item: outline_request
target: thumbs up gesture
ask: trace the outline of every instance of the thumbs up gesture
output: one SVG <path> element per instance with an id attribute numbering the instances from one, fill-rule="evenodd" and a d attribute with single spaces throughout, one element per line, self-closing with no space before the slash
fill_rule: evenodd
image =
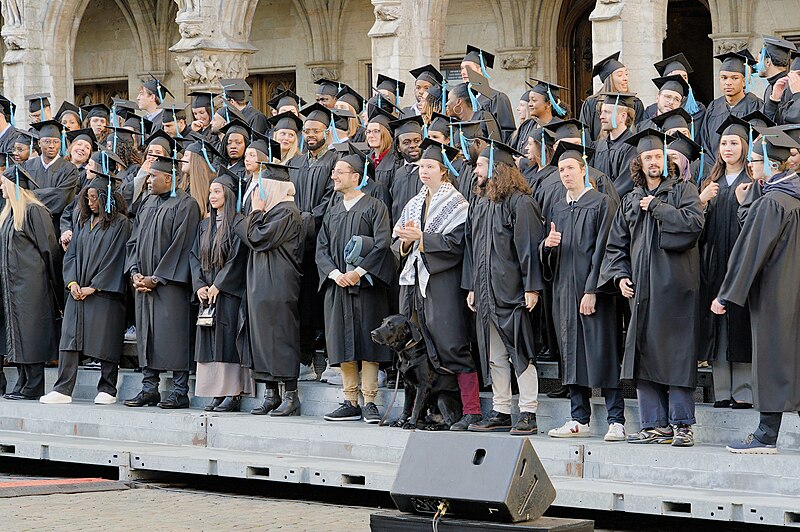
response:
<path id="1" fill-rule="evenodd" d="M 550 232 L 546 238 L 544 242 L 545 247 L 552 248 L 559 246 L 561 241 L 561 233 L 556 230 L 555 222 L 550 222 Z"/>

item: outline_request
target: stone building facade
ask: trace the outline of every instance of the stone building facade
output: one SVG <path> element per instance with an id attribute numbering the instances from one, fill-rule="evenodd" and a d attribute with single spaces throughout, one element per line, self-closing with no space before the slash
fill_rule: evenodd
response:
<path id="1" fill-rule="evenodd" d="M 378 71 L 412 83 L 408 70 L 429 63 L 438 64 L 453 77 L 467 42 L 497 53 L 491 84 L 515 98 L 530 77 L 556 81 L 571 88 L 568 104 L 577 105 L 592 90 L 591 63 L 620 49 L 631 74 L 631 86 L 647 102 L 655 96 L 653 63 L 669 52 L 686 51 L 697 70 L 691 81 L 704 101 L 716 96 L 713 54 L 748 46 L 756 52 L 762 34 L 773 34 L 800 41 L 800 0 L 287 0 L 2 0 L 2 93 L 18 103 L 29 93 L 50 92 L 56 104 L 65 99 L 83 103 L 107 99 L 113 95 L 133 96 L 139 84 L 152 73 L 160 77 L 180 101 L 193 89 L 215 87 L 219 78 L 249 77 L 259 104 L 280 86 L 295 87 L 301 95 L 313 95 L 313 80 L 323 76 L 347 83 L 366 95 Z M 403 104 L 412 104 L 410 90 Z M 24 123 L 26 116 L 18 111 L 17 119 Z"/>

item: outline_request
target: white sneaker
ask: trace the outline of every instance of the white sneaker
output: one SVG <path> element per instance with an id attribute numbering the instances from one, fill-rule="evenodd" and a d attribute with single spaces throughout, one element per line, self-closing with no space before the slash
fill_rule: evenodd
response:
<path id="1" fill-rule="evenodd" d="M 300 364 L 300 371 L 298 379 L 300 381 L 317 381 L 317 375 L 312 365 L 306 365 Z"/>
<path id="2" fill-rule="evenodd" d="M 625 429 L 623 425 L 619 423 L 610 423 L 608 431 L 604 437 L 604 441 L 609 442 L 626 441 L 626 436 Z"/>
<path id="3" fill-rule="evenodd" d="M 93 403 L 100 405 L 109 405 L 117 403 L 117 398 L 105 392 L 99 392 L 95 398 Z"/>
<path id="4" fill-rule="evenodd" d="M 386 371 L 382 370 L 379 370 L 378 375 L 378 388 L 384 388 L 386 387 L 386 383 L 387 377 Z"/>
<path id="5" fill-rule="evenodd" d="M 135 341 L 136 339 L 136 330 L 135 326 L 131 326 L 125 331 L 124 338 L 125 341 Z"/>
<path id="6" fill-rule="evenodd" d="M 333 372 L 332 376 L 328 377 L 327 382 L 330 385 L 339 386 L 343 386 L 343 379 L 341 371 L 339 368 L 331 368 Z M 360 383 L 360 376 L 359 381 Z"/>
<path id="7" fill-rule="evenodd" d="M 44 396 L 40 397 L 39 402 L 43 404 L 68 404 L 72 403 L 72 397 L 55 391 L 51 391 L 51 392 Z"/>
<path id="8" fill-rule="evenodd" d="M 327 363 L 326 368 L 321 374 L 320 377 L 320 382 L 327 382 L 328 378 L 334 376 L 336 371 L 336 369 L 331 367 L 329 363 Z"/>
<path id="9" fill-rule="evenodd" d="M 588 424 L 582 424 L 574 420 L 569 420 L 561 427 L 548 431 L 548 435 L 551 437 L 560 438 L 583 437 L 590 437 L 591 432 Z"/>

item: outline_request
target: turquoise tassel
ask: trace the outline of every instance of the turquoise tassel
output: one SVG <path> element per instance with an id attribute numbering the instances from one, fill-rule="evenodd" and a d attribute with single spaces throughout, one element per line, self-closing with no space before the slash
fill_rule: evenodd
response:
<path id="1" fill-rule="evenodd" d="M 695 122 L 693 117 L 692 120 L 691 125 L 690 136 L 691 140 L 695 141 Z"/>
<path id="2" fill-rule="evenodd" d="M 140 132 L 144 141 L 145 132 L 144 121 L 144 117 L 140 117 Z"/>
<path id="3" fill-rule="evenodd" d="M 459 126 L 459 137 L 460 147 L 463 155 L 466 160 L 469 160 L 469 154 L 467 146 L 467 140 L 463 133 L 463 130 Z"/>
<path id="4" fill-rule="evenodd" d="M 458 174 L 457 170 L 455 168 L 447 156 L 446 152 L 444 148 L 443 147 L 441 151 L 443 163 L 446 167 L 453 175 L 457 176 Z"/>
<path id="5" fill-rule="evenodd" d="M 767 142 L 765 137 L 761 140 L 762 145 L 764 160 L 764 172 L 765 176 L 770 177 L 772 176 L 771 163 L 768 154 L 768 147 Z"/>
<path id="6" fill-rule="evenodd" d="M 450 138 L 449 144 L 452 148 L 454 146 L 453 129 L 452 123 L 448 125 L 449 131 L 449 140 Z"/>
<path id="7" fill-rule="evenodd" d="M 213 119 L 213 117 L 215 114 L 214 97 L 212 96 L 210 96 L 210 101 L 211 115 L 211 119 Z"/>
<path id="8" fill-rule="evenodd" d="M 618 108 L 619 96 L 617 96 L 615 100 L 612 117 L 612 127 L 616 129 L 618 125 L 617 122 L 617 114 Z"/>
<path id="9" fill-rule="evenodd" d="M 429 135 L 427 123 L 423 125 L 422 133 L 422 137 L 423 139 L 427 139 Z"/>
<path id="10" fill-rule="evenodd" d="M 446 115 L 447 95 L 447 80 L 443 78 L 442 85 L 442 107 L 441 112 Z"/>
<path id="11" fill-rule="evenodd" d="M 494 142 L 492 142 L 490 146 L 489 163 L 488 175 L 488 179 L 492 179 L 493 175 L 494 159 Z"/>
<path id="12" fill-rule="evenodd" d="M 62 129 L 61 136 L 61 144 L 59 152 L 61 157 L 65 156 L 67 151 L 66 148 L 66 131 Z"/>
<path id="13" fill-rule="evenodd" d="M 175 124 L 176 132 L 176 136 L 179 138 L 183 138 L 179 129 L 178 125 L 175 110 L 173 106 L 172 110 L 173 120 Z"/>
<path id="14" fill-rule="evenodd" d="M 760 52 L 759 62 L 756 64 L 755 68 L 756 72 L 761 73 L 765 68 L 765 59 L 767 55 L 767 50 L 765 46 L 762 46 L 762 48 Z"/>
<path id="15" fill-rule="evenodd" d="M 160 102 L 163 101 L 163 96 L 161 88 L 161 84 L 157 81 L 157 92 Z"/>
<path id="16" fill-rule="evenodd" d="M 690 85 L 688 94 L 685 102 L 684 107 L 687 112 L 692 115 L 696 114 L 699 110 L 699 106 L 695 98 L 693 90 Z"/>
<path id="17" fill-rule="evenodd" d="M 543 169 L 543 167 L 547 166 L 546 153 L 546 148 L 545 131 L 543 127 L 542 129 L 541 140 L 541 156 L 540 154 L 541 160 L 541 166 Z"/>
<path id="18" fill-rule="evenodd" d="M 329 128 L 332 134 L 333 139 L 333 143 L 339 143 L 340 141 L 337 130 L 336 129 L 334 120 L 332 119 L 329 125 Z"/>
<path id="19" fill-rule="evenodd" d="M 483 55 L 483 51 L 479 52 L 479 56 L 481 71 L 484 77 L 488 78 L 489 80 L 490 76 L 487 71 Z"/>
<path id="20" fill-rule="evenodd" d="M 479 106 L 477 98 L 472 91 L 471 87 L 472 83 L 468 83 L 467 88 L 471 103 L 473 112 L 477 113 L 479 109 Z"/>
<path id="21" fill-rule="evenodd" d="M 111 181 L 109 178 L 109 181 L 107 189 L 107 196 L 106 205 L 105 209 L 107 213 L 111 213 L 111 202 L 112 194 L 111 185 Z"/>
<path id="22" fill-rule="evenodd" d="M 560 119 L 566 115 L 566 110 L 560 106 L 553 96 L 551 90 L 550 86 L 548 84 L 547 88 L 548 96 L 553 110 Z"/>
<path id="23" fill-rule="evenodd" d="M 699 187 L 702 182 L 704 173 L 705 159 L 705 154 L 704 149 L 701 148 L 700 157 L 700 170 L 698 174 L 697 182 Z"/>
<path id="24" fill-rule="evenodd" d="M 667 141 L 667 135 L 665 131 L 664 136 L 664 141 L 663 145 L 664 145 L 663 151 L 664 161 L 664 166 L 662 174 L 662 176 L 666 178 L 667 177 L 669 172 L 668 167 Z"/>
<path id="25" fill-rule="evenodd" d="M 201 151 L 205 161 L 207 165 L 212 172 L 215 172 L 215 168 L 213 166 L 210 160 L 204 143 L 201 142 Z"/>
<path id="26" fill-rule="evenodd" d="M 20 191 L 19 193 L 20 188 L 19 183 L 19 173 L 18 168 L 19 167 L 15 166 L 15 195 L 17 200 L 19 200 L 20 196 Z"/>
<path id="27" fill-rule="evenodd" d="M 242 192 L 241 179 L 240 177 L 238 181 L 237 200 L 237 204 L 236 208 L 237 212 L 241 212 L 242 206 Z M 259 168 L 259 180 L 260 180 L 260 174 L 261 170 Z M 260 185 L 260 181 L 259 181 L 259 185 Z"/>
<path id="28" fill-rule="evenodd" d="M 267 196 L 263 189 L 263 180 L 262 176 L 263 170 L 263 163 L 259 163 L 258 184 L 259 194 L 262 201 L 265 201 Z"/>
<path id="29" fill-rule="evenodd" d="M 299 152 L 301 152 L 302 154 L 304 147 L 304 136 L 301 131 L 299 138 L 299 147 L 298 145 Z"/>
<path id="30" fill-rule="evenodd" d="M 356 190 L 360 190 L 364 188 L 367 184 L 368 178 L 368 169 L 369 159 L 365 157 L 365 162 L 363 168 L 362 174 L 362 178 L 359 184 L 356 188 Z"/>
<path id="31" fill-rule="evenodd" d="M 582 157 L 584 163 L 585 169 L 585 187 L 589 188 L 591 185 L 589 178 L 589 167 L 586 154 L 584 150 Z"/>
<path id="32" fill-rule="evenodd" d="M 175 165 L 173 162 L 172 169 L 172 185 L 170 197 L 176 197 L 176 172 Z"/>
<path id="33" fill-rule="evenodd" d="M 753 145 L 754 144 L 753 133 L 753 129 L 752 125 L 750 125 L 748 131 L 748 151 L 747 160 L 748 162 L 752 162 Z"/>

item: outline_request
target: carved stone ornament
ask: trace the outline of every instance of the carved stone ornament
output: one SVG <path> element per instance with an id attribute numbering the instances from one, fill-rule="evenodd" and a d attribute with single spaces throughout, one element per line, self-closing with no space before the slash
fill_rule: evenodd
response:
<path id="1" fill-rule="evenodd" d="M 730 52 L 737 52 L 748 47 L 749 43 L 748 40 L 742 39 L 725 39 L 723 40 L 719 40 L 714 42 L 715 55 L 718 55 Z"/>
<path id="2" fill-rule="evenodd" d="M 191 39 L 200 36 L 203 32 L 203 22 L 192 21 L 190 22 L 183 22 L 179 24 L 179 32 L 182 38 L 187 39 Z"/>
<path id="3" fill-rule="evenodd" d="M 379 5 L 375 7 L 374 12 L 376 20 L 383 21 L 394 21 L 400 18 L 400 7 Z"/>
<path id="4" fill-rule="evenodd" d="M 537 63 L 536 53 L 533 51 L 528 52 L 520 52 L 500 53 L 500 62 L 503 69 L 508 70 L 515 70 L 535 67 Z"/>
<path id="5" fill-rule="evenodd" d="M 311 67 L 312 78 L 316 80 L 322 78 L 327 79 L 333 81 L 338 81 L 340 75 L 338 69 L 333 67 L 317 66 L 315 67 Z"/>
<path id="6" fill-rule="evenodd" d="M 190 86 L 209 85 L 217 84 L 218 79 L 246 77 L 246 55 L 242 53 L 233 53 L 197 52 L 188 54 L 178 54 L 175 59 L 182 72 L 186 84 Z"/>

